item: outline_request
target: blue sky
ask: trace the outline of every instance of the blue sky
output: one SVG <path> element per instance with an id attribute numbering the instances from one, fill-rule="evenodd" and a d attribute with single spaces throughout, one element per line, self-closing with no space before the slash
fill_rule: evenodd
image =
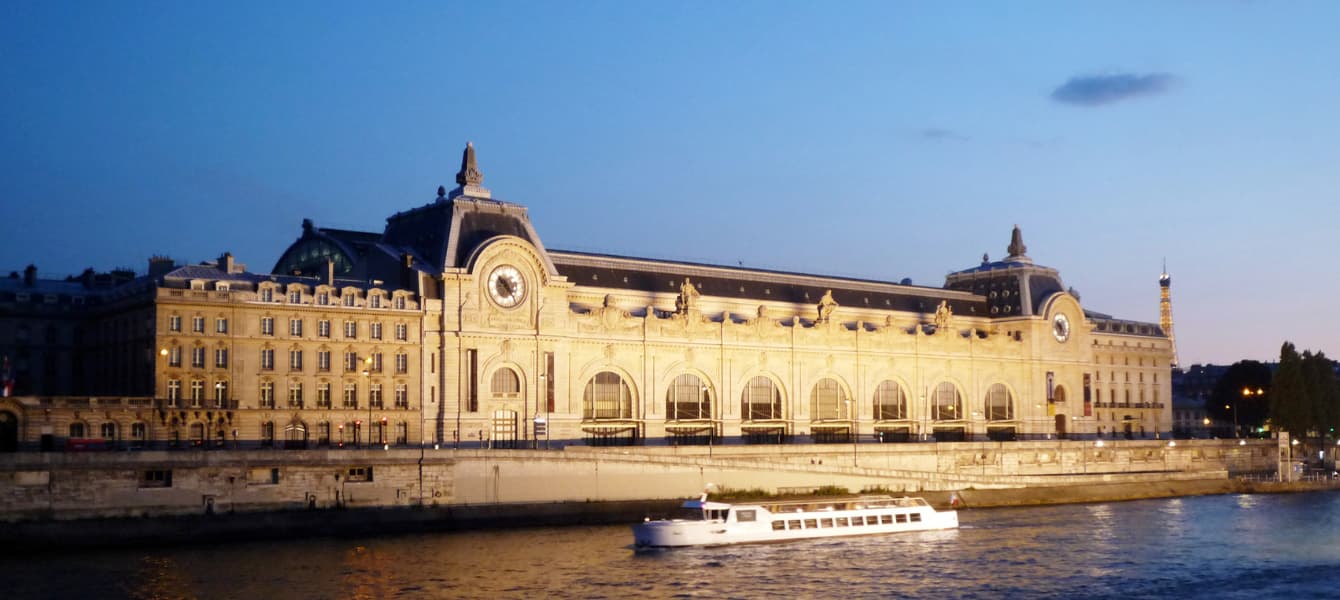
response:
<path id="1" fill-rule="evenodd" d="M 1173 279 L 1176 331 L 1183 363 L 1276 358 L 1282 341 L 1340 356 L 1340 271 L 1335 265 L 1340 186 L 1340 45 L 1334 33 L 1340 2 L 1195 2 L 976 3 L 652 2 L 11 2 L 0 3 L 0 200 L 5 212 L 0 267 L 5 273 L 35 263 L 46 277 L 129 266 L 142 272 L 151 254 L 197 263 L 229 250 L 253 270 L 268 271 L 308 217 L 321 226 L 380 231 L 387 215 L 431 201 L 438 185 L 452 186 L 464 143 L 474 141 L 487 187 L 499 198 L 525 204 L 549 247 L 942 285 L 946 273 L 1002 256 L 1017 223 L 1035 261 L 1057 268 L 1087 308 L 1137 320 L 1158 321 L 1157 280 L 1165 256 Z"/>

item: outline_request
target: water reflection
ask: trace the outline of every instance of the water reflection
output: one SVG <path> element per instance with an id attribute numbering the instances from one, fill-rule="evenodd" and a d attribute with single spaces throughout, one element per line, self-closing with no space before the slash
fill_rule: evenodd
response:
<path id="1" fill-rule="evenodd" d="M 122 597 L 139 599 L 304 597 L 318 599 L 728 597 L 820 597 L 867 598 L 908 597 L 1112 597 L 1245 598 L 1268 596 L 1325 597 L 1339 585 L 1340 493 L 1269 496 L 1220 496 L 1068 506 L 964 510 L 959 530 L 729 547 L 634 553 L 627 526 L 552 528 L 356 539 L 316 539 L 171 549 L 143 557 L 124 551 L 0 559 L 0 569 L 11 575 L 6 598 Z"/>
<path id="2" fill-rule="evenodd" d="M 189 583 L 182 575 L 179 568 L 172 559 L 164 557 L 150 556 L 142 558 L 139 567 L 132 576 L 132 583 L 126 586 L 127 597 L 137 600 L 193 600 L 197 597 L 191 590 Z"/>

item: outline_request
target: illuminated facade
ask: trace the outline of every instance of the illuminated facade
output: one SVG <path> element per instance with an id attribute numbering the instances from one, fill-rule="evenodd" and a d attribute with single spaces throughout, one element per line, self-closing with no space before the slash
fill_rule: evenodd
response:
<path id="1" fill-rule="evenodd" d="M 1016 226 L 1005 258 L 951 273 L 944 288 L 545 249 L 523 206 L 491 198 L 469 146 L 454 191 L 440 189 L 436 201 L 390 216 L 382 233 L 321 229 L 309 221 L 269 274 L 250 273 L 226 255 L 216 263 L 175 268 L 151 276 L 121 300 L 136 338 L 125 343 L 138 362 L 131 377 L 153 391 L 125 390 L 120 397 L 41 395 L 4 399 L 0 413 L 16 423 L 18 445 L 102 437 L 116 444 L 299 447 L 426 444 L 525 447 L 551 442 L 601 444 L 718 444 L 853 441 L 996 440 L 1095 437 L 1151 438 L 1171 431 L 1171 341 L 1160 325 L 1124 320 L 1086 310 L 1053 269 L 1033 264 Z M 7 290 L 0 303 L 17 301 Z"/>

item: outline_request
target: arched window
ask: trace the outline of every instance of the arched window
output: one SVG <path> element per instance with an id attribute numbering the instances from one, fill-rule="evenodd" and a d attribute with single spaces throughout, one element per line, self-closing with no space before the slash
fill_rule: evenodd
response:
<path id="1" fill-rule="evenodd" d="M 988 421 L 1014 420 L 1014 403 L 1010 391 L 1002 384 L 996 383 L 988 389 L 985 400 L 985 412 Z"/>
<path id="2" fill-rule="evenodd" d="M 783 419 L 781 391 L 769 377 L 759 375 L 752 378 L 746 385 L 742 395 L 742 408 L 741 413 L 745 421 L 771 420 Z"/>
<path id="3" fill-rule="evenodd" d="M 294 420 L 285 426 L 285 449 L 303 449 L 307 447 L 308 433 L 305 422 Z"/>
<path id="4" fill-rule="evenodd" d="M 874 397 L 874 415 L 876 420 L 900 420 L 908 418 L 907 403 L 906 395 L 902 387 L 897 382 L 890 380 L 885 380 L 877 387 Z"/>
<path id="5" fill-rule="evenodd" d="M 829 420 L 850 419 L 850 407 L 846 405 L 845 395 L 839 383 L 831 378 L 825 378 L 817 382 L 812 390 L 811 401 L 811 418 L 816 421 Z"/>
<path id="6" fill-rule="evenodd" d="M 1064 387 L 1059 385 L 1054 388 L 1053 395 L 1053 401 L 1057 403 L 1062 403 L 1066 402 L 1066 391 Z M 1097 391 L 1101 394 L 1101 388 Z"/>
<path id="7" fill-rule="evenodd" d="M 494 371 L 491 380 L 491 392 L 496 397 L 516 397 L 520 392 L 520 381 L 518 375 L 511 368 L 503 367 Z"/>
<path id="8" fill-rule="evenodd" d="M 86 435 L 86 431 L 85 424 L 80 422 L 74 422 L 69 425 L 69 438 L 84 438 Z"/>
<path id="9" fill-rule="evenodd" d="M 599 373 L 587 383 L 583 397 L 583 414 L 585 420 L 618 419 L 633 419 L 631 391 L 627 383 L 616 373 L 607 371 Z"/>
<path id="10" fill-rule="evenodd" d="M 190 425 L 190 439 L 193 445 L 200 446 L 204 446 L 205 427 L 203 423 L 194 423 Z"/>
<path id="11" fill-rule="evenodd" d="M 711 396 L 707 387 L 698 376 L 688 373 L 679 375 L 670 385 L 666 397 L 666 419 L 671 420 L 703 420 L 712 418 Z"/>
<path id="12" fill-rule="evenodd" d="M 101 436 L 104 440 L 113 441 L 117 439 L 117 425 L 113 422 L 106 422 L 101 425 Z"/>
<path id="13" fill-rule="evenodd" d="M 934 391 L 931 399 L 932 419 L 937 420 L 958 420 L 962 418 L 962 398 L 958 389 L 951 381 L 938 384 Z"/>

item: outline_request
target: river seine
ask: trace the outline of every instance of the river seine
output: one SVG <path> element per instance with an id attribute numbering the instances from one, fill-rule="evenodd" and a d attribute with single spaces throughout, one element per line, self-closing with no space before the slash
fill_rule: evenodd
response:
<path id="1" fill-rule="evenodd" d="M 6 580 L 4 598 L 350 598 L 1118 598 L 1340 598 L 1340 493 L 1319 492 L 1281 495 L 1229 495 L 1081 505 L 961 510 L 959 530 L 761 545 L 634 552 L 628 526 L 546 528 L 347 539 L 322 539 L 56 554 L 0 559 Z"/>

